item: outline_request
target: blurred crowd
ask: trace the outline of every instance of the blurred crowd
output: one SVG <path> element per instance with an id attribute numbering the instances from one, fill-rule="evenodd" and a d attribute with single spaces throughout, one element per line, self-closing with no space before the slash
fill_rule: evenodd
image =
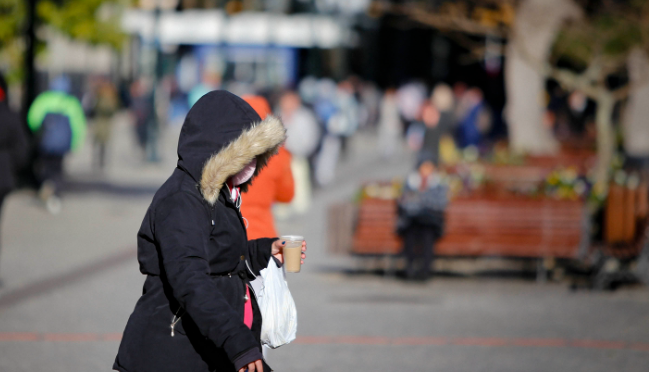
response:
<path id="1" fill-rule="evenodd" d="M 64 159 L 68 153 L 80 147 L 86 137 L 86 125 L 90 133 L 94 169 L 101 171 L 107 166 L 114 115 L 124 109 L 130 114 L 134 138 L 146 163 L 160 161 L 160 137 L 167 128 L 180 126 L 194 103 L 207 92 L 217 89 L 230 90 L 239 95 L 257 94 L 267 99 L 274 114 L 282 118 L 288 132 L 285 148 L 292 154 L 291 168 L 296 184 L 295 196 L 290 206 L 279 206 L 276 211 L 280 215 L 305 212 L 309 206 L 313 188 L 325 187 L 335 181 L 337 165 L 348 157 L 353 136 L 360 131 L 375 132 L 377 155 L 389 160 L 404 145 L 418 154 L 418 163 L 428 159 L 435 164 L 456 162 L 462 148 L 484 146 L 491 127 L 491 112 L 480 89 L 460 82 L 451 86 L 441 83 L 429 89 L 424 83 L 414 82 L 381 90 L 374 83 L 352 76 L 337 82 L 329 78 L 306 77 L 296 83 L 294 89 L 260 89 L 238 82 L 222 82 L 219 74 L 205 70 L 194 85 L 189 86 L 175 75 L 168 75 L 157 80 L 145 77 L 117 85 L 107 77 L 89 77 L 75 90 L 68 76 L 62 75 L 51 78 L 48 90 L 39 95 L 29 111 L 28 124 L 34 139 L 31 151 L 33 163 L 32 172 L 42 200 L 52 213 L 59 212 Z"/>
<path id="2" fill-rule="evenodd" d="M 398 189 L 413 195 L 402 209 L 400 232 L 407 243 L 409 277 L 429 277 L 427 269 L 418 273 L 417 267 L 429 268 L 433 255 L 413 242 L 424 241 L 427 247 L 442 236 L 444 227 L 443 211 L 449 199 L 463 191 L 478 189 L 486 180 L 484 164 L 475 160 L 490 160 L 495 164 L 521 164 L 494 132 L 502 113 L 494 111 L 480 88 L 459 81 L 451 85 L 442 82 L 432 86 L 416 81 L 383 89 L 354 75 L 338 81 L 328 78 L 305 77 L 288 88 L 264 89 L 240 82 L 222 82 L 219 73 L 202 72 L 200 81 L 192 85 L 185 84 L 174 74 L 157 79 L 141 76 L 130 82 L 116 83 L 106 76 L 85 77 L 83 84 L 73 84 L 69 76 L 51 76 L 47 90 L 38 95 L 27 112 L 25 128 L 6 102 L 6 93 L 0 88 L 0 114 L 7 123 L 15 121 L 14 129 L 3 128 L 0 138 L 0 206 L 4 198 L 15 185 L 19 173 L 28 174 L 44 207 L 52 214 L 59 214 L 64 183 L 64 160 L 69 153 L 83 146 L 84 139 L 91 141 L 93 169 L 101 173 L 110 163 L 116 113 L 120 113 L 120 120 L 130 116 L 131 133 L 143 163 L 157 163 L 170 152 L 162 139 L 167 131 L 177 134 L 192 106 L 211 90 L 224 89 L 256 102 L 266 102 L 258 108 L 261 118 L 268 114 L 280 117 L 287 131 L 287 139 L 282 150 L 283 171 L 276 174 L 276 179 L 291 180 L 292 187 L 280 186 L 288 193 L 280 197 L 266 193 L 258 199 L 265 209 L 260 219 L 269 220 L 271 206 L 274 217 L 283 218 L 304 214 L 310 207 L 314 190 L 327 187 L 338 181 L 337 168 L 359 150 L 351 147 L 362 143 L 363 151 L 373 147 L 374 156 L 390 163 L 405 151 L 414 154 L 415 163 L 403 170 L 404 182 Z M 560 143 L 581 146 L 591 144 L 595 139 L 594 103 L 580 92 L 565 92 L 558 87 L 549 87 L 545 110 L 545 125 L 550 126 Z M 554 169 L 544 185 L 512 190 L 519 194 L 540 195 L 539 186 L 549 195 L 573 199 L 589 195 L 590 189 L 582 175 L 559 176 L 562 169 Z M 428 252 L 423 258 L 412 252 Z M 422 265 L 416 265 L 416 257 L 423 260 Z"/>
<path id="3" fill-rule="evenodd" d="M 347 156 L 352 137 L 359 131 L 373 131 L 377 133 L 377 150 L 382 157 L 389 159 L 405 141 L 410 149 L 420 153 L 420 157 L 432 157 L 436 165 L 440 161 L 453 162 L 459 150 L 470 146 L 479 147 L 488 144 L 490 130 L 492 126 L 491 111 L 480 89 L 460 82 L 451 86 L 441 83 L 430 89 L 424 83 L 414 82 L 381 90 L 374 83 L 352 76 L 337 82 L 329 78 L 305 77 L 296 84 L 295 89 L 256 89 L 252 86 L 239 83 L 221 83 L 219 78 L 211 74 L 204 75 L 202 82 L 184 91 L 182 85 L 171 76 L 164 79 L 155 100 L 159 117 L 164 117 L 168 126 L 180 125 L 191 106 L 206 92 L 216 89 L 227 89 L 239 95 L 259 94 L 268 99 L 274 113 L 282 118 L 289 133 L 286 147 L 294 156 L 294 173 L 303 175 L 303 184 L 313 183 L 317 187 L 326 186 L 335 180 L 336 165 Z"/>

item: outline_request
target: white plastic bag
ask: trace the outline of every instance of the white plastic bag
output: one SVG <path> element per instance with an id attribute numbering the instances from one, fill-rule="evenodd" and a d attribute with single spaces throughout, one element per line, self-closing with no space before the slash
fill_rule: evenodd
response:
<path id="1" fill-rule="evenodd" d="M 263 287 L 257 294 L 257 298 L 262 318 L 261 340 L 262 344 L 274 349 L 289 343 L 295 339 L 297 327 L 297 313 L 295 304 L 288 287 L 283 268 L 279 268 L 273 258 L 271 258 L 267 267 L 259 272 L 263 280 Z"/>

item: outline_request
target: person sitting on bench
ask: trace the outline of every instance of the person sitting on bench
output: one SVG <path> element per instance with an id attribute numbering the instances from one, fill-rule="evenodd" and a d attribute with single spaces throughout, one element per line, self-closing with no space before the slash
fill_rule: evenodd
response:
<path id="1" fill-rule="evenodd" d="M 398 203 L 398 209 L 397 232 L 404 237 L 404 253 L 406 257 L 406 279 L 414 279 L 427 280 L 431 275 L 431 265 L 433 261 L 434 243 L 443 235 L 444 221 L 444 212 L 448 203 L 447 186 L 438 172 L 432 159 L 420 159 L 416 172 L 409 175 L 404 185 L 404 192 Z M 415 266 L 419 266 L 418 271 Z"/>

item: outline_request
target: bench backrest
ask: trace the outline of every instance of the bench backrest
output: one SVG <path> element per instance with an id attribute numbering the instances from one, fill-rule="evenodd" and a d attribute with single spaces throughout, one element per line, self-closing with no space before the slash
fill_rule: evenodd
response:
<path id="1" fill-rule="evenodd" d="M 463 198 L 452 201 L 446 212 L 446 228 L 445 235 L 437 244 L 435 248 L 436 254 L 448 256 L 487 256 L 572 258 L 576 256 L 581 243 L 584 219 L 584 209 L 581 201 L 564 201 L 552 200 L 518 199 Z M 360 203 L 353 243 L 353 254 L 398 254 L 402 248 L 402 241 L 394 232 L 396 220 L 396 202 L 391 200 L 365 199 Z"/>

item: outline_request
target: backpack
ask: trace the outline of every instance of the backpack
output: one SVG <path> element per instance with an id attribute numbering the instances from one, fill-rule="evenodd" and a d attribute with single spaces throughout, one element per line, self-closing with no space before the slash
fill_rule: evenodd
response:
<path id="1" fill-rule="evenodd" d="M 48 113 L 43 120 L 40 132 L 39 150 L 42 154 L 51 155 L 63 155 L 70 151 L 72 142 L 72 132 L 68 116 L 57 113 Z"/>

